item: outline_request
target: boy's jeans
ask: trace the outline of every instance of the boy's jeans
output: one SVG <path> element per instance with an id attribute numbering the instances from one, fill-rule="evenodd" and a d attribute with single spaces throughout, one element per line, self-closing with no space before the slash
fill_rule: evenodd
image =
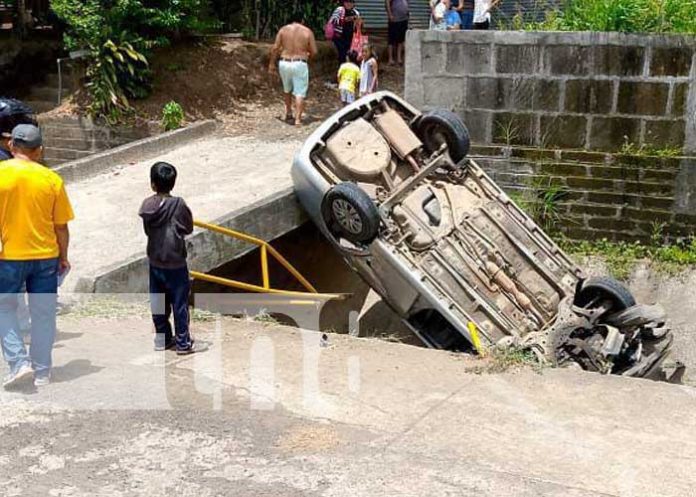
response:
<path id="1" fill-rule="evenodd" d="M 189 318 L 188 299 L 190 291 L 190 282 L 188 268 L 166 269 L 150 266 L 150 279 L 149 288 L 151 296 L 151 308 L 155 330 L 155 346 L 169 346 L 175 340 L 176 350 L 187 350 L 192 346 L 189 330 Z M 173 336 L 170 317 L 173 312 L 176 337 Z"/>
<path id="2" fill-rule="evenodd" d="M 11 373 L 15 373 L 20 367 L 31 362 L 36 377 L 48 377 L 52 364 L 51 356 L 56 332 L 56 317 L 58 266 L 58 259 L 48 259 L 44 260 L 16 261 L 0 260 L 0 335 L 4 357 L 10 367 Z M 32 321 L 30 354 L 28 354 L 21 334 L 17 316 L 18 304 L 18 296 L 25 284 L 29 298 L 29 309 Z"/>

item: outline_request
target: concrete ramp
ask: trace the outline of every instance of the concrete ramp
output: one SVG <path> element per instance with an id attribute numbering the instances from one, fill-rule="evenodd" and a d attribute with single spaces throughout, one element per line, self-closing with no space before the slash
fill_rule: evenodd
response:
<path id="1" fill-rule="evenodd" d="M 117 164 L 95 176 L 72 173 L 67 187 L 77 218 L 70 225 L 72 234 L 70 256 L 73 268 L 63 287 L 63 291 L 98 292 L 143 292 L 147 290 L 147 264 L 145 256 L 146 239 L 138 213 L 142 200 L 152 194 L 149 177 L 150 166 L 157 161 L 165 161 L 177 166 L 178 178 L 173 194 L 184 198 L 192 210 L 195 218 L 242 230 L 264 239 L 272 239 L 288 232 L 304 222 L 303 214 L 291 191 L 290 168 L 293 156 L 301 142 L 289 141 L 270 143 L 247 137 L 233 137 L 218 135 L 214 131 L 204 137 L 172 144 L 165 153 L 153 154 L 150 143 L 140 159 L 135 159 L 133 149 Z M 208 271 L 253 248 L 218 236 L 196 232 L 189 242 L 191 267 L 201 271 Z M 104 156 L 105 163 L 112 160 Z"/>

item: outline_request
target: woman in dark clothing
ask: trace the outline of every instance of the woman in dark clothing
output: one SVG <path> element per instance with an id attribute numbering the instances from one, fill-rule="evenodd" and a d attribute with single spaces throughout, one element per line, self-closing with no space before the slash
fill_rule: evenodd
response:
<path id="1" fill-rule="evenodd" d="M 355 25 L 355 21 L 360 15 L 357 9 L 354 8 L 354 2 L 351 0 L 342 0 L 342 5 L 336 8 L 332 14 L 331 21 L 334 26 L 334 36 L 333 41 L 338 53 L 339 64 L 345 63 L 348 52 L 351 46 Z"/>

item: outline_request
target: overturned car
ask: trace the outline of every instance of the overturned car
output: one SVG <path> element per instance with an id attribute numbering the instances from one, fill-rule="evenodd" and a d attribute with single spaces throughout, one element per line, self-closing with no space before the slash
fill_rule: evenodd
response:
<path id="1" fill-rule="evenodd" d="M 469 148 L 469 133 L 457 114 L 441 110 L 422 113 L 392 93 L 382 92 L 365 97 L 345 108 L 323 123 L 308 139 L 294 160 L 292 173 L 296 194 L 313 221 L 352 267 L 397 312 L 412 331 L 429 347 L 462 351 L 472 350 L 479 340 L 488 346 L 520 346 L 534 351 L 540 358 L 556 365 L 575 365 L 596 372 L 665 379 L 661 366 L 669 352 L 673 336 L 665 324 L 665 314 L 659 306 L 637 305 L 630 292 L 613 278 L 585 278 L 580 268 L 467 156 Z"/>

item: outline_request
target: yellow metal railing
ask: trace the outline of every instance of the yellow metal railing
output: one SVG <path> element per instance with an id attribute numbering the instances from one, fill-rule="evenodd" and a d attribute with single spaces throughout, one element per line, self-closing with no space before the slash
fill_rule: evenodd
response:
<path id="1" fill-rule="evenodd" d="M 190 270 L 190 275 L 195 279 L 214 283 L 251 292 L 277 294 L 291 296 L 313 296 L 321 298 L 334 299 L 346 298 L 344 294 L 321 294 L 316 289 L 299 271 L 272 246 L 268 242 L 241 232 L 227 228 L 200 221 L 194 221 L 195 226 L 253 244 L 260 248 L 260 257 L 262 281 L 261 286 Z M 280 264 L 305 288 L 305 292 L 276 289 L 271 287 L 268 260 L 269 254 Z"/>

